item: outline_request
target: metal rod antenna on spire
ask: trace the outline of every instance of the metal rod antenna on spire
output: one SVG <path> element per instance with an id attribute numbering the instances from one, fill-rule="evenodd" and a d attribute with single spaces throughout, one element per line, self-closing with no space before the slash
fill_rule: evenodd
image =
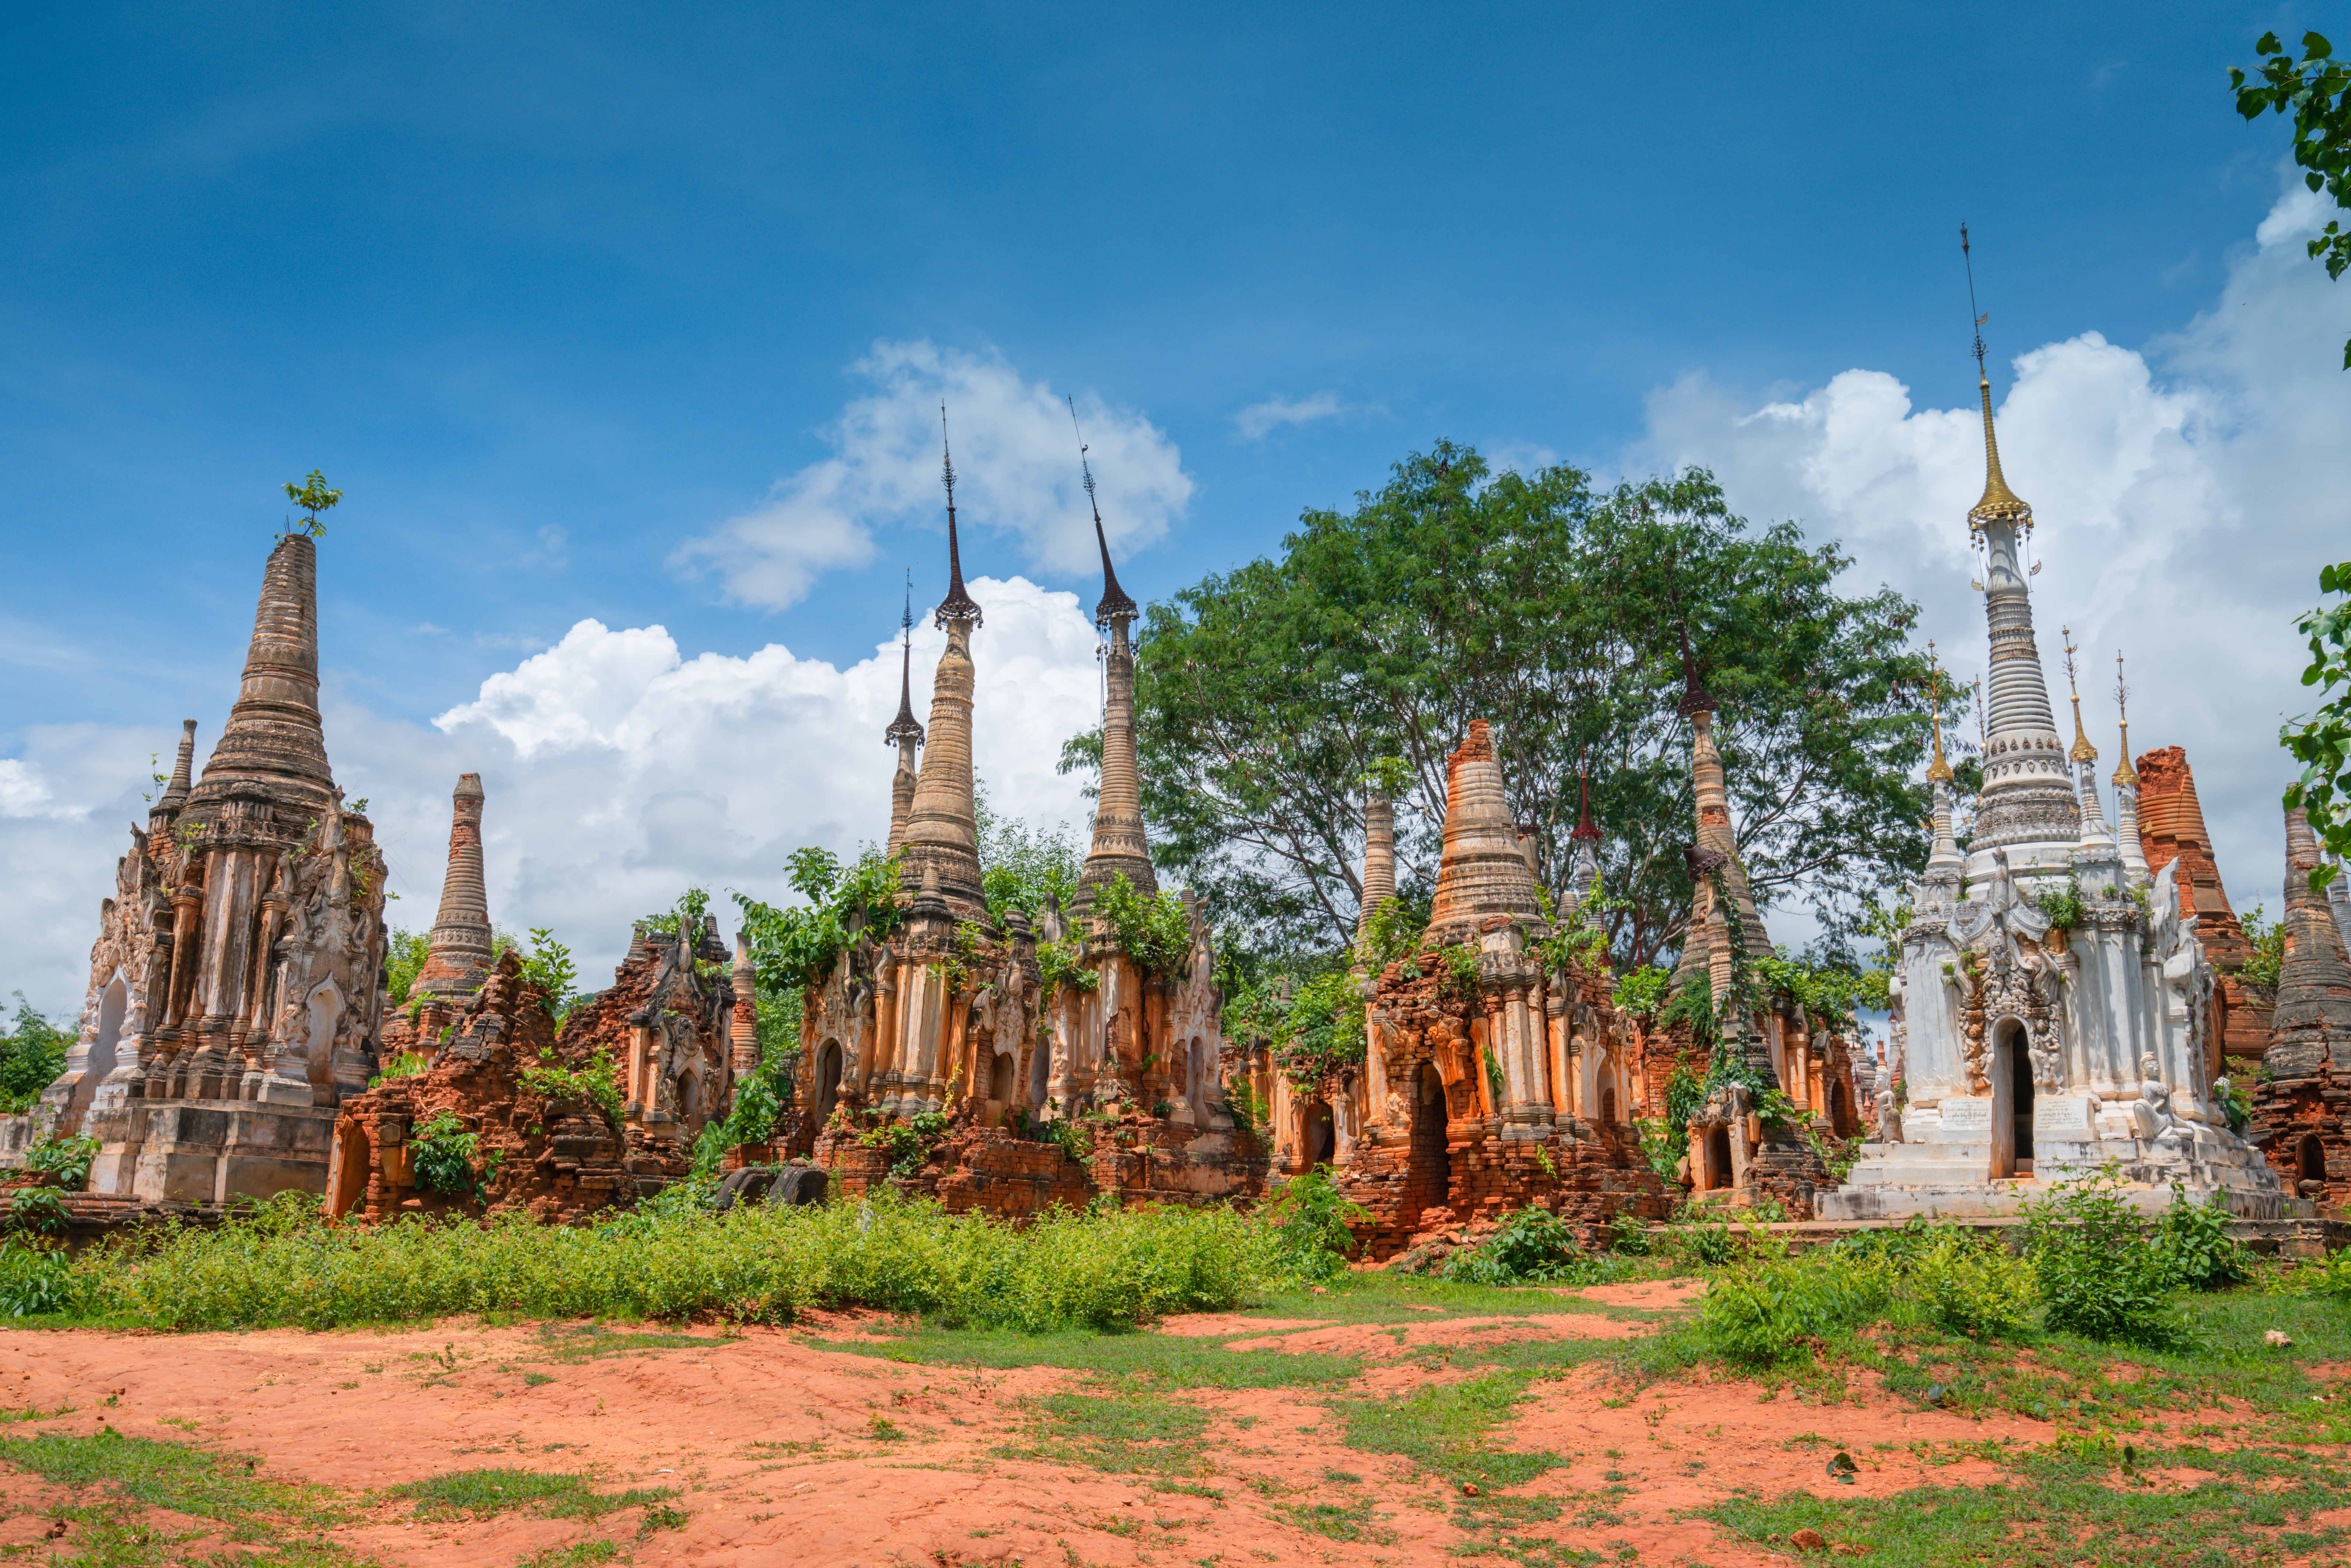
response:
<path id="1" fill-rule="evenodd" d="M 1988 313 L 1979 314 L 1977 300 L 1972 280 L 1971 254 L 1967 225 L 1963 220 L 1960 225 L 1963 257 L 1970 294 L 1974 353 L 1979 362 L 1980 377 L 1983 375 L 1987 350 L 1980 329 L 1988 319 Z"/>
<path id="2" fill-rule="evenodd" d="M 943 402 L 941 406 L 943 447 L 943 478 L 949 507 L 953 507 L 953 488 L 956 477 L 951 457 L 951 446 L 948 437 L 946 405 Z"/>
<path id="3" fill-rule="evenodd" d="M 1098 532 L 1102 527 L 1096 494 L 1096 485 L 1091 474 L 1087 455 L 1090 449 L 1083 440 L 1081 427 L 1075 413 L 1073 395 L 1064 394 L 1072 417 L 1073 427 L 1081 444 L 1081 473 L 1083 476 L 1083 486 L 1089 497 L 1090 506 Z"/>

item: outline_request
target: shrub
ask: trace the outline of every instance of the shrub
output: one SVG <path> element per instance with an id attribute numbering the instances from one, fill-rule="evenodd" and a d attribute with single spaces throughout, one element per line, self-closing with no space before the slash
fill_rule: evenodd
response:
<path id="1" fill-rule="evenodd" d="M 1693 1324 L 1699 1342 L 1719 1355 L 1743 1366 L 1761 1369 L 1780 1365 L 1834 1335 L 1868 1322 L 1886 1303 L 1885 1272 L 1879 1269 L 1836 1265 L 1819 1259 L 1782 1259 L 1733 1270 L 1710 1283 Z"/>
<path id="2" fill-rule="evenodd" d="M 165 1328 L 329 1327 L 468 1313 L 781 1322 L 810 1307 L 861 1306 L 925 1316 L 946 1325 L 1044 1331 L 1070 1327 L 1127 1328 L 1175 1312 L 1228 1309 L 1262 1297 L 1287 1272 L 1270 1228 L 1223 1208 L 1054 1211 L 1020 1230 L 883 1191 L 860 1201 L 773 1209 L 750 1204 L 717 1216 L 695 1203 L 582 1227 L 547 1227 L 518 1217 L 436 1223 L 413 1217 L 367 1228 L 322 1222 L 315 1201 L 256 1206 L 211 1230 L 176 1229 L 142 1243 L 110 1242 L 70 1260 L 78 1304 Z"/>
<path id="3" fill-rule="evenodd" d="M 1908 1283 L 1918 1302 L 1936 1323 L 1949 1332 L 1977 1339 L 2020 1339 L 2031 1330 L 2038 1298 L 2032 1265 L 1990 1239 L 1971 1238 L 1954 1227 L 1944 1226 L 1908 1259 Z"/>
<path id="4" fill-rule="evenodd" d="M 560 1064 L 550 1052 L 542 1051 L 538 1064 L 524 1070 L 520 1076 L 523 1085 L 550 1100 L 584 1103 L 593 1106 L 617 1133 L 621 1128 L 626 1111 L 608 1053 L 599 1050 L 586 1069 L 570 1069 Z"/>
<path id="5" fill-rule="evenodd" d="M 471 1197 L 476 1190 L 474 1159 L 478 1141 L 477 1135 L 467 1131 L 462 1119 L 455 1113 L 443 1110 L 415 1130 L 412 1142 L 413 1171 L 420 1187 L 452 1197 Z"/>
<path id="6" fill-rule="evenodd" d="M 2026 1253 L 2033 1267 L 2045 1304 L 2047 1327 L 2095 1339 L 2159 1348 L 2179 1343 L 2186 1334 L 2170 1304 L 2174 1283 L 2171 1261 L 2147 1239 L 2139 1216 L 2120 1194 L 2121 1181 L 2111 1166 L 2100 1172 L 2060 1184 L 2050 1197 L 2024 1206 Z"/>
<path id="7" fill-rule="evenodd" d="M 68 1312 L 74 1304 L 73 1275 L 67 1254 L 54 1244 L 31 1245 L 13 1237 L 0 1242 L 0 1316 L 16 1317 Z"/>
<path id="8" fill-rule="evenodd" d="M 1356 1245 L 1349 1225 L 1371 1218 L 1369 1212 L 1345 1197 L 1328 1171 L 1319 1167 L 1292 1179 L 1266 1208 L 1266 1218 L 1282 1260 L 1291 1272 L 1309 1280 L 1329 1279 L 1341 1272 Z"/>
<path id="9" fill-rule="evenodd" d="M 1507 1215 L 1499 1228 L 1476 1249 L 1455 1253 L 1443 1270 L 1445 1280 L 1487 1285 L 1564 1282 L 1578 1284 L 1596 1284 L 1614 1272 L 1604 1260 L 1584 1253 L 1577 1244 L 1573 1229 L 1555 1215 L 1531 1205 Z"/>
<path id="10" fill-rule="evenodd" d="M 53 1135 L 27 1151 L 25 1161 L 26 1169 L 51 1175 L 64 1190 L 79 1191 L 85 1186 L 100 1144 L 97 1138 L 85 1135 L 63 1139 Z"/>
<path id="11" fill-rule="evenodd" d="M 2173 1203 L 2156 1221 L 2152 1245 L 2173 1284 L 2180 1288 L 2211 1291 L 2244 1282 L 2252 1276 L 2251 1252 L 2230 1234 L 2231 1217 L 2217 1192 L 2206 1204 L 2189 1204 L 2181 1183 L 2172 1183 Z"/>
<path id="12" fill-rule="evenodd" d="M 44 1016 L 30 1007 L 21 991 L 17 991 L 14 1030 L 0 1032 L 0 1114 L 21 1114 L 30 1109 L 44 1089 L 62 1072 L 72 1037 L 51 1025 Z"/>
<path id="13" fill-rule="evenodd" d="M 429 1070 L 429 1061 L 423 1054 L 414 1052 L 399 1052 L 384 1061 L 381 1071 L 370 1078 L 368 1085 L 371 1089 L 391 1081 L 420 1075 Z"/>

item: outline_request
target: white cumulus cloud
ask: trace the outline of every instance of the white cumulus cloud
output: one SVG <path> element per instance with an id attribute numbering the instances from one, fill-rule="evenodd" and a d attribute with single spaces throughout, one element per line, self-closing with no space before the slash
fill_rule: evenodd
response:
<path id="1" fill-rule="evenodd" d="M 940 408 L 947 406 L 967 571 L 985 566 L 998 540 L 1010 539 L 1026 563 L 1056 571 L 1081 572 L 1097 559 L 1070 406 L 1046 382 L 1027 380 L 998 353 L 968 354 L 917 340 L 877 343 L 849 371 L 868 385 L 821 434 L 832 454 L 782 478 L 759 506 L 715 528 L 679 549 L 673 564 L 717 574 L 729 599 L 779 609 L 799 601 L 823 571 L 864 564 L 874 554 L 873 528 L 881 524 L 943 528 Z M 1089 391 L 1074 400 L 1095 477 L 1104 528 L 1113 544 L 1134 549 L 1156 541 L 1186 509 L 1194 487 L 1175 443 L 1141 413 L 1113 406 Z"/>
<path id="2" fill-rule="evenodd" d="M 2342 555 L 2342 497 L 2351 486 L 2351 379 L 2339 369 L 2351 298 L 2304 256 L 2301 241 L 2324 216 L 2297 183 L 2287 189 L 2251 245 L 2232 256 L 2220 299 L 2179 333 L 2133 350 L 2090 330 L 1993 366 L 1999 440 L 2005 476 L 2036 511 L 2035 626 L 2062 726 L 2067 724 L 2060 628 L 2070 626 L 2081 648 L 2084 720 L 2109 773 L 2116 747 L 2112 692 L 2117 650 L 2129 659 L 2133 752 L 2172 744 L 2186 747 L 2232 902 L 2279 908 L 2283 840 L 2277 796 L 2295 770 L 2275 739 L 2281 719 L 2307 706 L 2293 617 L 2316 601 L 2316 567 Z M 1855 558 L 1855 587 L 1884 580 L 1916 600 L 1948 665 L 1965 674 L 1985 667 L 1985 627 L 1964 517 L 1984 486 L 1983 438 L 1972 365 L 1955 350 L 1951 376 L 1925 399 L 1881 371 L 1850 369 L 1797 399 L 1765 402 L 1693 376 L 1655 393 L 1628 467 L 1710 466 L 1738 510 L 1757 520 L 1796 519 L 1815 538 L 1838 538 Z"/>

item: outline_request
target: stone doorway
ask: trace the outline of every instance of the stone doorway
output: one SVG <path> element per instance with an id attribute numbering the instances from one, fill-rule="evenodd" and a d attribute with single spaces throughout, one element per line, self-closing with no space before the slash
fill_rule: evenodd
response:
<path id="1" fill-rule="evenodd" d="M 343 1218 L 365 1198 L 373 1166 L 373 1142 L 358 1121 L 344 1121 L 335 1131 L 330 1164 L 331 1173 L 327 1207 L 330 1218 Z"/>
<path id="2" fill-rule="evenodd" d="M 1706 1184 L 1707 1189 L 1729 1189 L 1733 1184 L 1732 1153 L 1729 1129 L 1723 1125 L 1716 1125 L 1708 1130 L 1706 1141 L 1707 1165 Z"/>
<path id="3" fill-rule="evenodd" d="M 1407 1226 L 1416 1225 L 1423 1209 L 1447 1206 L 1449 1201 L 1450 1172 L 1447 1139 L 1448 1109 L 1443 1078 L 1434 1063 L 1423 1062 L 1415 1077 L 1407 1161 L 1407 1184 L 1402 1211 Z"/>
<path id="4" fill-rule="evenodd" d="M 2298 1184 L 2314 1183 L 2324 1186 L 2327 1180 L 2324 1141 L 2319 1134 L 2312 1134 L 2301 1138 L 2296 1149 L 2296 1176 Z"/>
<path id="5" fill-rule="evenodd" d="M 1329 1165 L 1335 1150 L 1335 1124 L 1332 1110 L 1327 1103 L 1318 1100 L 1310 1103 L 1303 1111 L 1301 1145 L 1303 1169 L 1311 1170 Z"/>
<path id="6" fill-rule="evenodd" d="M 2033 1174 L 2033 1142 L 2034 1087 L 2032 1076 L 2029 1043 L 2022 1021 L 2010 1018 L 1997 1026 L 1991 1065 L 1992 1109 L 1991 1176 L 1995 1179 L 2029 1176 Z"/>
<path id="7" fill-rule="evenodd" d="M 1842 1080 L 1832 1081 L 1828 1099 L 1829 1117 L 1834 1135 L 1841 1140 L 1852 1137 L 1855 1121 L 1849 1095 L 1844 1083 Z"/>
<path id="8" fill-rule="evenodd" d="M 814 1075 L 814 1106 L 817 1127 L 820 1130 L 829 1120 L 838 1101 L 842 1053 L 839 1042 L 827 1039 L 819 1049 Z"/>
<path id="9" fill-rule="evenodd" d="M 998 1051 L 991 1057 L 987 1099 L 1000 1108 L 1008 1105 L 1013 1099 L 1016 1065 L 1012 1055 Z"/>

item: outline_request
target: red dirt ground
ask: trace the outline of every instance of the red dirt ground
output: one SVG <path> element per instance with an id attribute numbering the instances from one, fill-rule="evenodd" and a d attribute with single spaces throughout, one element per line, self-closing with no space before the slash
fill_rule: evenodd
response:
<path id="1" fill-rule="evenodd" d="M 1401 1459 L 1347 1448 L 1325 1386 L 1176 1395 L 1211 1412 L 1201 1495 L 1154 1489 L 1151 1479 L 995 1455 L 1025 1421 L 1024 1400 L 1088 1385 L 1082 1374 L 1043 1367 L 980 1372 L 916 1365 L 819 1347 L 877 1324 L 836 1315 L 820 1323 L 628 1347 L 622 1338 L 457 1322 L 406 1332 L 153 1334 L 35 1331 L 0 1334 L 0 1408 L 76 1406 L 57 1420 L 5 1429 L 140 1435 L 258 1457 L 263 1476 L 323 1484 L 362 1498 L 366 1522 L 335 1532 L 345 1546 L 392 1565 L 513 1564 L 533 1552 L 596 1536 L 621 1542 L 622 1561 L 643 1564 L 925 1564 L 1437 1563 L 1458 1561 L 1455 1492 Z M 1998 1468 L 1974 1459 L 1932 1466 L 1909 1445 L 2047 1438 L 2047 1427 L 1914 1408 L 1867 1396 L 1833 1406 L 1761 1399 L 1756 1385 L 1692 1377 L 1633 1391 L 1597 1366 L 1537 1383 L 1500 1443 L 1556 1452 L 1564 1462 L 1518 1492 L 1561 1500 L 1560 1519 L 1531 1531 L 1578 1547 L 1645 1563 L 1731 1565 L 1789 1562 L 1683 1516 L 1739 1489 L 1848 1496 L 1998 1479 Z M 1248 1336 L 1237 1345 L 1363 1354 L 1373 1366 L 1349 1394 L 1391 1394 L 1466 1375 L 1428 1362 L 1427 1349 L 1546 1336 L 1623 1336 L 1644 1327 L 1598 1312 L 1438 1320 L 1384 1327 L 1222 1315 L 1176 1321 L 1165 1333 Z M 492 1466 L 594 1474 L 601 1488 L 674 1486 L 685 1525 L 636 1538 L 634 1513 L 588 1523 L 512 1515 L 452 1524 L 418 1521 L 410 1503 L 367 1492 L 456 1470 Z M 0 1469 L 0 1547 L 39 1539 L 60 1490 Z M 1294 1522 L 1300 1505 L 1369 1501 L 1368 1540 L 1335 1540 Z M 1687 1300 L 1682 1290 L 1612 1286 L 1588 1294 L 1613 1307 L 1654 1310 Z M 1842 1447 L 1862 1466 L 1852 1487 L 1832 1484 L 1823 1461 Z M 590 1359 L 564 1359 L 563 1346 L 622 1347 Z M 904 1437 L 876 1437 L 877 1417 Z"/>

